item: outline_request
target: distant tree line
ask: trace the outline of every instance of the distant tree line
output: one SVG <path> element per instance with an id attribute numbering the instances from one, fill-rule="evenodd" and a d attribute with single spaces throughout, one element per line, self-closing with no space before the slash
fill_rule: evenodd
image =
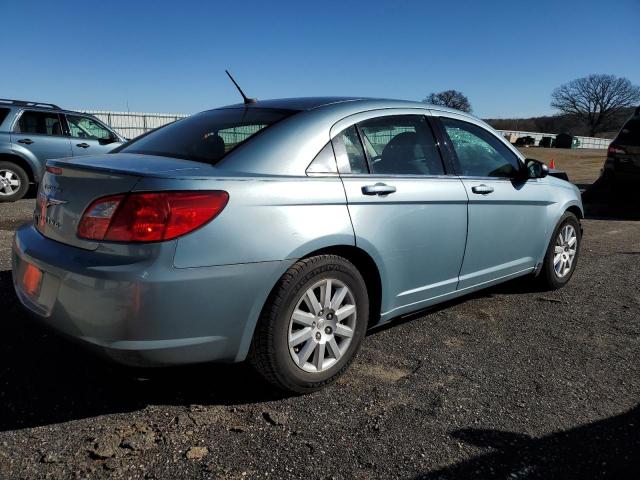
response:
<path id="1" fill-rule="evenodd" d="M 634 113 L 634 107 L 627 107 L 619 111 L 610 118 L 607 129 L 596 133 L 595 135 L 591 135 L 590 128 L 574 116 L 569 114 L 523 118 L 497 119 L 483 119 L 494 128 L 501 130 L 514 130 L 547 133 L 568 133 L 572 135 L 589 136 L 593 136 L 605 138 L 613 138 L 618 132 L 624 123 Z"/>
<path id="2" fill-rule="evenodd" d="M 636 106 L 640 103 L 640 87 L 633 84 L 626 78 L 603 74 L 593 74 L 586 77 L 579 78 L 562 85 L 554 90 L 551 95 L 551 106 L 560 112 L 556 115 L 525 118 L 503 119 L 484 119 L 493 127 L 500 130 L 515 130 L 548 133 L 568 133 L 572 135 L 595 136 L 609 138 L 615 135 L 628 117 L 632 115 Z M 462 92 L 455 90 L 448 90 L 430 94 L 423 102 L 450 107 L 466 112 L 472 112 L 471 104 L 468 99 Z"/>

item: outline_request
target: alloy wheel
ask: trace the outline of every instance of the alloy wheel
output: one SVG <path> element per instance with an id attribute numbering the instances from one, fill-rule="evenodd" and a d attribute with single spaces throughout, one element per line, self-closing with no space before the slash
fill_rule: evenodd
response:
<path id="1" fill-rule="evenodd" d="M 347 351 L 354 335 L 357 318 L 357 312 L 355 299 L 349 288 L 342 282 L 334 278 L 330 278 L 319 281 L 306 290 L 298 300 L 289 322 L 288 335 L 288 344 L 291 357 L 296 365 L 304 371 L 316 373 L 324 371 L 332 367 Z"/>
<path id="2" fill-rule="evenodd" d="M 18 192 L 21 186 L 21 181 L 18 175 L 14 171 L 6 169 L 0 169 L 0 196 L 8 196 L 13 195 Z"/>
<path id="3" fill-rule="evenodd" d="M 577 234 L 574 226 L 568 224 L 563 226 L 558 234 L 554 249 L 553 265 L 555 273 L 558 278 L 563 278 L 571 272 L 577 249 Z"/>

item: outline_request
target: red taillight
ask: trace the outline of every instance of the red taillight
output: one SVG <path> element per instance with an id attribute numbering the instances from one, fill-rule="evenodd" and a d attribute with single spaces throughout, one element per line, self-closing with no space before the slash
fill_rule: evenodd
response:
<path id="1" fill-rule="evenodd" d="M 621 147 L 610 144 L 608 148 L 608 154 L 625 154 L 627 153 L 625 149 Z"/>
<path id="2" fill-rule="evenodd" d="M 125 242 L 148 242 L 169 240 L 193 231 L 214 219 L 226 206 L 228 199 L 228 193 L 224 191 L 190 192 L 181 192 L 133 193 L 128 195 L 119 195 L 101 198 L 93 202 L 84 213 L 78 228 L 78 236 L 85 239 Z"/>
<path id="3" fill-rule="evenodd" d="M 63 171 L 62 172 L 62 168 L 58 167 L 51 166 L 47 165 L 45 168 L 47 172 L 52 174 L 55 175 L 61 175 Z"/>

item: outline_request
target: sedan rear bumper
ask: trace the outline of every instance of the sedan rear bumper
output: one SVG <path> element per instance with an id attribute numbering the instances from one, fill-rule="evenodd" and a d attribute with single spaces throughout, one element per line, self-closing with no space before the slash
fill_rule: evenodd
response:
<path id="1" fill-rule="evenodd" d="M 172 266 L 176 242 L 166 242 L 139 247 L 135 255 L 121 255 L 114 249 L 83 250 L 45 238 L 30 225 L 25 225 L 16 232 L 13 248 L 13 278 L 15 290 L 21 302 L 37 319 L 59 332 L 120 363 L 138 366 L 171 365 L 212 361 L 242 361 L 246 356 L 254 327 L 262 307 L 273 285 L 291 263 L 287 261 L 267 262 L 181 269 Z M 42 282 L 36 292 L 28 293 L 22 278 L 29 263 L 42 271 Z"/>

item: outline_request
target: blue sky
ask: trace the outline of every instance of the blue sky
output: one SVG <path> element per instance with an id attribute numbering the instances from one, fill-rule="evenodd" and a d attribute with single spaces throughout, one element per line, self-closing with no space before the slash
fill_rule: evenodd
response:
<path id="1" fill-rule="evenodd" d="M 0 30 L 4 61 L 0 76 L 0 97 L 51 101 L 69 108 L 120 110 L 156 112 L 188 113 L 236 102 L 240 99 L 223 72 L 228 67 L 248 94 L 260 98 L 326 95 L 349 95 L 422 100 L 429 92 L 455 88 L 468 95 L 476 115 L 483 117 L 513 117 L 551 113 L 550 92 L 565 81 L 592 73 L 613 73 L 640 85 L 640 1 L 487 2 L 462 0 L 449 2 L 409 1 L 368 2 L 332 1 L 259 2 L 243 1 L 111 1 L 97 2 L 0 0 L 1 15 L 9 19 Z"/>

